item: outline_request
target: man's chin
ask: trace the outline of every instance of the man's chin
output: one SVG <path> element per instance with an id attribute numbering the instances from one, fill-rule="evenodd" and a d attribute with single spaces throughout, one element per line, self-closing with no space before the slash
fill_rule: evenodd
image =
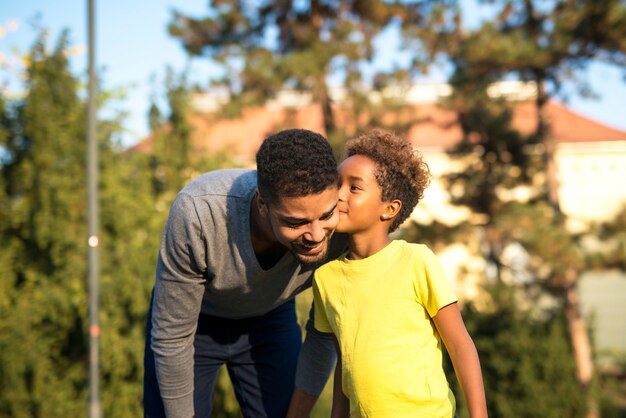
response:
<path id="1" fill-rule="evenodd" d="M 314 254 L 302 253 L 292 249 L 292 253 L 296 258 L 300 262 L 304 264 L 314 264 L 325 261 L 327 257 L 328 251 L 328 244 L 322 250 Z"/>

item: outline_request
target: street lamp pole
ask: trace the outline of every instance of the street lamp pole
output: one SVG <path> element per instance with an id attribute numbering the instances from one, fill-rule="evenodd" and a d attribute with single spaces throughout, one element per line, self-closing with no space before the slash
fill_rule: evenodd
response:
<path id="1" fill-rule="evenodd" d="M 96 85 L 95 62 L 94 21 L 94 0 L 88 0 L 88 69 L 89 77 L 87 120 L 87 182 L 88 204 L 88 277 L 89 309 L 89 418 L 100 418 L 102 414 L 101 410 L 99 380 L 100 376 L 99 363 L 99 339 L 100 331 L 98 315 L 99 309 L 98 283 L 99 279 L 99 226 L 98 169 L 98 145 L 96 127 Z"/>

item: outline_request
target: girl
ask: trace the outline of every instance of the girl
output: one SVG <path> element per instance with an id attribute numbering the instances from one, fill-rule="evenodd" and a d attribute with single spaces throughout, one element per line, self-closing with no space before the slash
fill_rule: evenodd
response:
<path id="1" fill-rule="evenodd" d="M 409 142 L 386 131 L 376 130 L 350 141 L 346 146 L 347 156 L 340 166 L 339 219 L 337 231 L 349 233 L 349 250 L 345 255 L 320 267 L 315 273 L 314 284 L 315 328 L 323 332 L 332 332 L 336 337 L 338 353 L 332 417 L 373 417 L 377 418 L 422 417 L 429 418 L 454 417 L 455 401 L 442 368 L 441 337 L 451 358 L 472 418 L 487 417 L 486 404 L 479 360 L 475 346 L 465 327 L 455 296 L 435 255 L 424 245 L 391 239 L 388 234 L 396 229 L 410 214 L 422 196 L 430 178 L 428 168 L 419 153 L 414 152 Z"/>

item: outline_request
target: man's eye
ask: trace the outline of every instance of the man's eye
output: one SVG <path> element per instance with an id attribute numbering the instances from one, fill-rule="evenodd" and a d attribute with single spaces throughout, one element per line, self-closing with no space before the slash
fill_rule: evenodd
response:
<path id="1" fill-rule="evenodd" d="M 333 215 L 335 211 L 336 210 L 334 210 L 329 213 L 325 215 L 320 218 L 322 220 L 326 220 L 330 219 Z"/>
<path id="2" fill-rule="evenodd" d="M 290 228 L 298 228 L 304 225 L 304 223 L 293 223 L 285 222 L 285 225 Z"/>

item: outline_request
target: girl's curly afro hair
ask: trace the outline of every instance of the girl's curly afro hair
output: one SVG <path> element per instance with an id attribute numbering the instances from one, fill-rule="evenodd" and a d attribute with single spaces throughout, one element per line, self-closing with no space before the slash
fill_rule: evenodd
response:
<path id="1" fill-rule="evenodd" d="M 394 220 L 390 228 L 390 232 L 396 230 L 409 216 L 423 196 L 424 191 L 429 184 L 431 178 L 429 168 L 423 160 L 421 153 L 414 149 L 409 141 L 389 131 L 378 129 L 374 129 L 346 142 L 346 158 L 355 155 L 363 155 L 376 162 L 377 168 L 374 174 L 382 192 L 382 201 L 389 201 L 397 199 L 402 202 L 402 208 Z"/>

